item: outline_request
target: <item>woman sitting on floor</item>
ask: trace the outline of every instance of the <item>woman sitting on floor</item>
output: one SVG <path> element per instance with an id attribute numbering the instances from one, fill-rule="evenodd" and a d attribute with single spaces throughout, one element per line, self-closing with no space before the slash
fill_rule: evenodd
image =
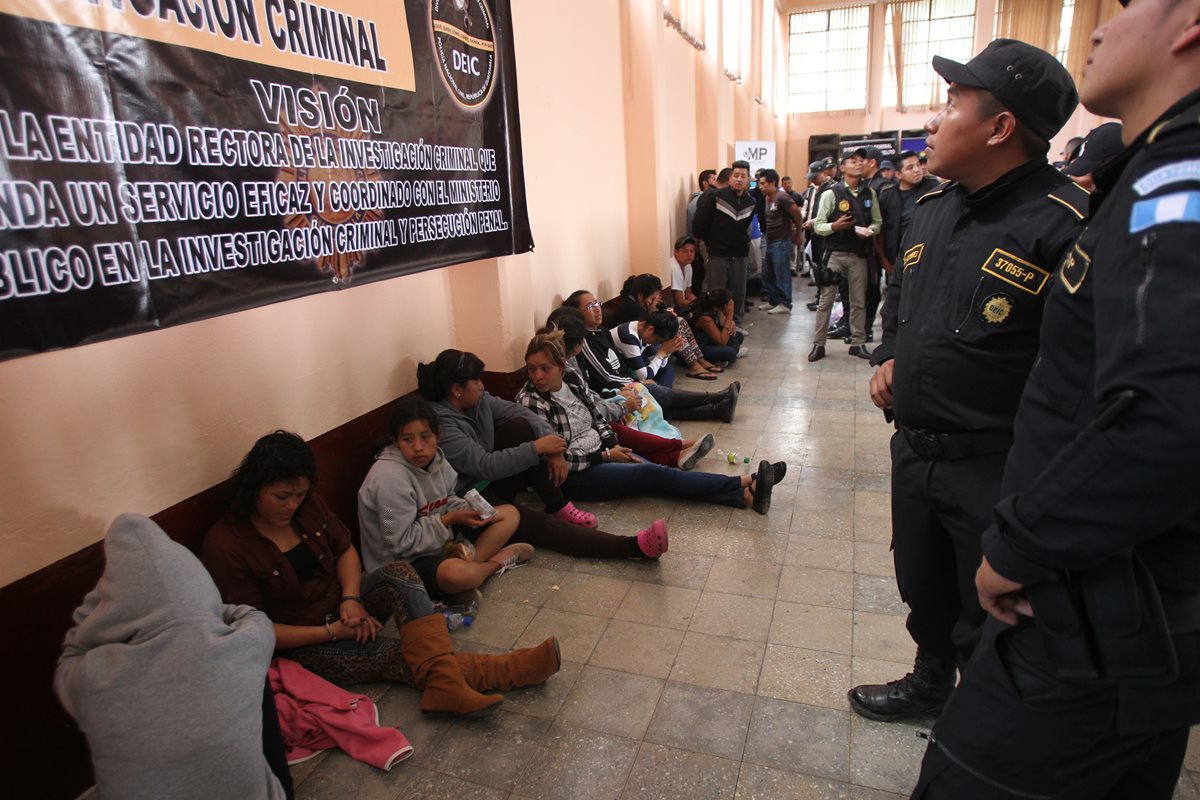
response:
<path id="1" fill-rule="evenodd" d="M 605 422 L 609 423 L 620 445 L 627 447 L 653 463 L 690 471 L 714 447 L 715 439 L 710 432 L 697 439 L 683 439 L 682 434 L 663 419 L 661 410 L 642 384 L 630 383 L 618 393 L 606 398 L 588 388 L 577 367 L 577 356 L 583 350 L 586 328 L 580 313 L 572 308 L 561 307 L 552 311 L 542 332 L 555 328 L 562 330 L 564 346 L 568 354 L 567 369 L 577 377 L 579 385 L 588 393 Z"/>
<path id="2" fill-rule="evenodd" d="M 675 355 L 688 367 L 687 377 L 705 380 L 715 380 L 715 374 L 723 371 L 720 367 L 705 359 L 694 334 L 687 320 L 680 317 L 669 307 L 662 307 L 662 282 L 656 275 L 645 273 L 628 277 L 622 288 L 620 301 L 608 323 L 610 330 L 636 320 L 643 321 L 654 311 L 664 310 L 678 318 L 678 341 L 674 336 L 665 338 L 658 352 L 665 356 Z"/>
<path id="3" fill-rule="evenodd" d="M 231 477 L 232 501 L 225 517 L 208 531 L 200 555 L 226 603 L 252 606 L 266 613 L 273 623 L 276 652 L 341 687 L 376 679 L 405 683 L 424 688 L 420 709 L 425 713 L 476 716 L 493 711 L 503 696 L 480 693 L 542 683 L 560 669 L 559 643 L 553 636 L 534 648 L 497 656 L 453 652 L 444 617 L 436 612 L 415 570 L 404 562 L 388 563 L 364 575 L 347 529 L 312 489 L 316 481 L 316 460 L 309 446 L 296 434 L 279 430 L 258 440 Z M 379 635 L 383 620 L 393 617 L 400 634 L 399 640 Z"/>
<path id="4" fill-rule="evenodd" d="M 477 589 L 488 577 L 532 558 L 535 549 L 527 543 L 506 544 L 518 527 L 520 513 L 513 505 L 498 505 L 491 516 L 485 517 L 455 493 L 457 475 L 438 447 L 439 417 L 427 402 L 410 397 L 398 401 L 389 421 L 388 442 L 379 452 L 358 493 L 358 513 L 364 565 L 369 572 L 397 560 L 409 561 L 420 576 L 428 593 L 435 599 L 450 600 L 459 593 Z"/>
<path id="5" fill-rule="evenodd" d="M 460 495 L 481 482 L 480 493 L 492 504 L 514 503 L 517 494 L 530 486 L 544 503 L 546 513 L 519 503 L 520 522 L 512 540 L 582 558 L 657 558 L 668 550 L 667 529 L 661 519 L 635 536 L 619 536 L 596 529 L 597 517 L 570 504 L 559 487 L 567 476 L 568 468 L 562 456 L 567 443 L 540 418 L 522 406 L 491 396 L 480 381 L 485 365 L 475 354 L 447 349 L 431 362 L 417 366 L 418 390 L 438 414 L 441 427 L 440 447 L 449 463 L 459 475 L 455 490 Z"/>
<path id="6" fill-rule="evenodd" d="M 516 399 L 546 420 L 568 443 L 564 454 L 570 470 L 562 489 L 567 495 L 583 500 L 608 500 L 644 492 L 655 492 L 742 508 L 751 507 L 763 515 L 769 510 L 772 486 L 783 477 L 787 467 L 782 461 L 775 465 L 763 460 L 754 476 L 726 476 L 700 472 L 685 472 L 646 462 L 620 444 L 579 377 L 566 369 L 566 354 L 561 330 L 535 335 L 527 347 L 526 362 L 529 378 Z"/>
<path id="7" fill-rule="evenodd" d="M 590 388 L 603 396 L 613 391 L 619 391 L 635 379 L 623 364 L 608 331 L 602 328 L 603 311 L 600 303 L 592 293 L 578 289 L 564 300 L 563 306 L 579 310 L 583 315 L 587 331 L 583 349 L 577 359 L 577 365 Z M 733 420 L 741 384 L 736 380 L 723 391 L 709 393 L 688 391 L 648 381 L 644 385 L 664 409 L 664 416 L 669 420 L 701 420 L 718 419 L 727 423 Z"/>
<path id="8" fill-rule="evenodd" d="M 742 347 L 743 335 L 737 330 L 734 318 L 734 300 L 731 292 L 724 288 L 717 288 L 706 292 L 693 318 L 693 327 L 697 334 L 699 344 L 704 353 L 715 360 L 732 363 L 738 358 L 747 355 L 746 349 Z"/>

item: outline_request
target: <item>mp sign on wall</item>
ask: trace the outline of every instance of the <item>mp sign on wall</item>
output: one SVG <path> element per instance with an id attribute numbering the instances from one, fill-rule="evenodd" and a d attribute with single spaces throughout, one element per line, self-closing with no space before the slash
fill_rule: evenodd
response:
<path id="1" fill-rule="evenodd" d="M 776 164 L 776 143 L 772 141 L 736 141 L 735 146 L 735 160 L 744 160 L 749 162 L 751 175 L 758 169 L 775 168 Z"/>
<path id="2" fill-rule="evenodd" d="M 0 0 L 0 310 L 0 359 L 169 326 L 309 294 L 533 248 L 524 194 L 509 0 L 137 0 Z"/>

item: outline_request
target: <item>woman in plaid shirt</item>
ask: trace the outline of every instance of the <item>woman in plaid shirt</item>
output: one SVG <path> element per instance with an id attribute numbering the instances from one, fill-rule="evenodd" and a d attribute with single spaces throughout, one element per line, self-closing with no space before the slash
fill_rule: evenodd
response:
<path id="1" fill-rule="evenodd" d="M 526 365 L 530 377 L 515 399 L 543 419 L 568 442 L 564 456 L 570 473 L 561 488 L 568 497 L 583 500 L 607 500 L 644 492 L 655 492 L 737 507 L 752 507 L 763 515 L 769 510 L 772 485 L 783 476 L 786 466 L 782 461 L 775 465 L 762 460 L 755 475 L 741 477 L 682 471 L 644 461 L 627 448 L 621 446 L 577 373 L 567 371 L 562 331 L 556 328 L 533 337 L 526 351 Z"/>

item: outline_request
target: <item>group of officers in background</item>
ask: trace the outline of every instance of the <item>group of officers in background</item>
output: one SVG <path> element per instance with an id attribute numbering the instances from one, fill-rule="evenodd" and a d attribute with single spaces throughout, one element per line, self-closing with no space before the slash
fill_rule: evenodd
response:
<path id="1" fill-rule="evenodd" d="M 935 719 L 913 798 L 1037 798 L 1169 800 L 1175 793 L 1191 726 L 1200 722 L 1200 433 L 1200 17 L 1200 0 L 1122 0 L 1123 11 L 1093 32 L 1081 90 L 1053 55 L 1019 41 L 999 38 L 965 64 L 935 56 L 932 67 L 949 85 L 946 106 L 926 124 L 929 178 L 913 153 L 897 156 L 897 181 L 889 184 L 880 155 L 864 148 L 810 165 L 810 186 L 799 200 L 799 228 L 811 241 L 818 294 L 812 362 L 824 357 L 829 310 L 844 278 L 851 354 L 871 359 L 870 397 L 892 424 L 892 526 L 896 576 L 918 652 L 911 672 L 890 682 L 852 687 L 847 698 L 855 713 L 880 721 Z M 1049 144 L 1081 102 L 1090 112 L 1110 118 L 1054 166 L 1047 161 Z M 865 346 L 879 274 L 886 274 L 881 341 L 872 353 Z M 716 194 L 714 207 L 734 218 L 752 204 Z"/>

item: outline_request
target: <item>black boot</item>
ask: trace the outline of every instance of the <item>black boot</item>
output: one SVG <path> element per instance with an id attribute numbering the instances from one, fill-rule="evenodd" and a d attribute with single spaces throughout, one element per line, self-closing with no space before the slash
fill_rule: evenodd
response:
<path id="1" fill-rule="evenodd" d="M 864 717 L 878 721 L 898 721 L 908 719 L 920 719 L 938 716 L 955 688 L 955 661 L 947 661 L 918 651 L 913 671 L 902 678 L 882 685 L 862 685 L 855 687 L 848 692 L 848 699 L 852 710 Z"/>

